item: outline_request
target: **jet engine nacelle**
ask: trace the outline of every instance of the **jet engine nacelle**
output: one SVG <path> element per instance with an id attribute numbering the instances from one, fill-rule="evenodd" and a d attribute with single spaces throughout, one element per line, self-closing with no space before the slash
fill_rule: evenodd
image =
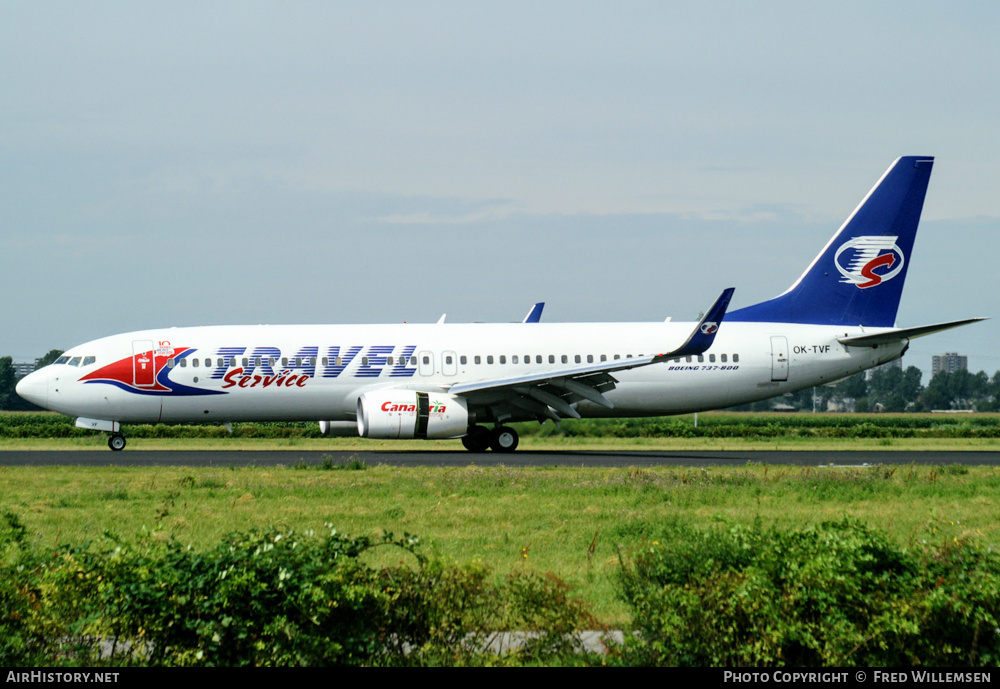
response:
<path id="1" fill-rule="evenodd" d="M 460 437 L 468 433 L 469 415 L 466 401 L 460 398 L 442 393 L 431 393 L 408 390 L 389 389 L 363 393 L 357 400 L 357 432 L 363 437 L 381 439 L 439 439 Z"/>

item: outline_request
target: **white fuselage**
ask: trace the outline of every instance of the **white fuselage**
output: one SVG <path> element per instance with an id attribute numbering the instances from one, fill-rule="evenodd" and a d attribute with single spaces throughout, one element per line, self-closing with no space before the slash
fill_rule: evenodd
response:
<path id="1" fill-rule="evenodd" d="M 689 335 L 694 323 L 574 323 L 227 326 L 147 330 L 99 339 L 67 350 L 64 363 L 48 366 L 26 377 L 17 390 L 39 405 L 68 415 L 128 423 L 355 420 L 360 394 L 386 388 L 440 392 L 460 383 L 498 380 L 671 351 Z M 889 329 L 771 323 L 724 323 L 710 349 L 703 354 L 613 373 L 618 385 L 604 394 L 613 409 L 583 399 L 573 405 L 581 416 L 644 416 L 673 414 L 727 407 L 828 383 L 901 356 L 907 341 L 873 347 L 845 347 L 836 338 L 883 332 Z"/>

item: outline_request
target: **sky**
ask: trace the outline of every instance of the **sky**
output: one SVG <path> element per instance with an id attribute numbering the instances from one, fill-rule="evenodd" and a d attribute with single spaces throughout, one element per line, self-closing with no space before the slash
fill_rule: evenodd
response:
<path id="1" fill-rule="evenodd" d="M 535 301 L 545 301 L 544 321 L 694 320 L 725 287 L 736 286 L 733 309 L 774 297 L 795 280 L 896 157 L 933 154 L 936 160 L 898 316 L 900 327 L 985 315 L 994 320 L 915 340 L 903 361 L 929 372 L 931 355 L 951 350 L 967 354 L 971 370 L 1000 371 L 1000 290 L 996 290 L 1000 223 L 1000 40 L 1000 4 L 993 2 L 320 2 L 5 2 L 0 4 L 0 352 L 22 362 L 108 334 L 155 327 L 239 323 L 374 323 L 520 320 Z"/>

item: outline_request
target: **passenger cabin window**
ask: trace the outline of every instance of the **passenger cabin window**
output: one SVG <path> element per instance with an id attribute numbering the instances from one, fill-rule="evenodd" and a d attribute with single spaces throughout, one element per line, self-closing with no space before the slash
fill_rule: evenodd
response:
<path id="1" fill-rule="evenodd" d="M 465 355 L 461 355 L 460 358 L 460 362 L 462 365 L 466 365 L 467 363 L 467 356 Z"/>
<path id="2" fill-rule="evenodd" d="M 553 355 L 549 355 L 548 357 L 548 361 L 550 364 L 554 364 L 555 362 L 555 356 Z"/>
<path id="3" fill-rule="evenodd" d="M 709 357 L 709 362 L 710 362 L 714 363 L 716 360 L 716 355 L 714 354 L 710 354 Z"/>
<path id="4" fill-rule="evenodd" d="M 722 363 L 726 363 L 727 361 L 727 354 L 721 354 L 720 357 Z"/>
<path id="5" fill-rule="evenodd" d="M 430 358 L 428 355 L 424 355 L 423 357 L 422 355 L 422 362 L 425 366 L 430 364 Z M 365 357 L 365 361 L 367 361 L 367 357 Z"/>
<path id="6" fill-rule="evenodd" d="M 581 356 L 578 354 L 574 356 L 574 362 L 577 363 L 581 363 Z"/>
<path id="7" fill-rule="evenodd" d="M 700 354 L 698 355 L 697 356 L 698 362 L 704 362 L 704 356 Z"/>
<path id="8" fill-rule="evenodd" d="M 517 364 L 519 363 L 519 359 L 518 355 L 512 355 L 512 358 L 511 363 L 513 364 Z"/>
<path id="9" fill-rule="evenodd" d="M 568 356 L 566 355 L 561 355 L 561 363 L 568 363 Z"/>
<path id="10" fill-rule="evenodd" d="M 536 355 L 536 363 L 539 364 L 543 363 L 543 360 L 542 355 Z"/>
<path id="11" fill-rule="evenodd" d="M 594 356 L 592 355 L 587 355 L 587 363 L 593 363 L 594 361 Z"/>
<path id="12" fill-rule="evenodd" d="M 499 358 L 499 363 L 502 364 L 506 364 L 506 356 L 504 355 L 500 355 Z"/>
<path id="13" fill-rule="evenodd" d="M 494 359 L 493 355 L 487 355 L 487 364 L 493 365 L 492 364 L 494 363 Z"/>
<path id="14" fill-rule="evenodd" d="M 601 356 L 600 354 L 600 361 L 602 362 L 606 362 L 607 360 L 607 356 L 606 354 L 602 354 Z"/>
<path id="15" fill-rule="evenodd" d="M 734 354 L 733 357 L 733 362 L 739 362 L 740 358 L 739 359 L 739 354 Z"/>
<path id="16" fill-rule="evenodd" d="M 479 355 L 475 355 L 474 359 L 474 363 L 477 365 L 481 364 L 481 356 Z"/>

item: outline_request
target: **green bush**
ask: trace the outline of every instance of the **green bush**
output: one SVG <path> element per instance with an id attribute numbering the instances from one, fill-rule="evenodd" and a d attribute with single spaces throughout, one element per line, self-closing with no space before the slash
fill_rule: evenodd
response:
<path id="1" fill-rule="evenodd" d="M 6 510 L 0 516 L 0 557 L 5 564 L 0 577 L 0 666 L 6 667 L 17 666 L 27 667 L 37 665 L 48 655 L 48 644 L 44 626 L 34 619 L 34 610 L 41 595 L 38 583 L 39 568 L 37 560 L 25 551 L 26 531 L 17 515 Z"/>
<path id="2" fill-rule="evenodd" d="M 128 544 L 109 535 L 99 543 L 67 546 L 38 554 L 25 547 L 25 535 L 16 516 L 8 513 L 2 539 L 5 557 L 0 579 L 0 662 L 6 665 L 302 666 L 309 665 L 412 665 L 544 662 L 580 662 L 572 632 L 592 622 L 582 604 L 572 599 L 565 584 L 548 575 L 520 573 L 498 581 L 484 568 L 460 568 L 425 561 L 413 537 L 350 538 L 327 526 L 322 534 L 275 530 L 233 534 L 214 547 L 201 551 L 150 536 Z M 489 643 L 499 631 L 533 632 L 514 653 L 501 654 Z M 378 567 L 364 563 L 385 549 L 396 564 Z"/>
<path id="3" fill-rule="evenodd" d="M 620 661 L 627 664 L 705 666 L 836 666 L 859 665 L 886 666 L 922 665 L 935 666 L 995 665 L 1000 659 L 1000 559 L 994 550 L 963 541 L 909 551 L 894 545 L 883 536 L 854 521 L 847 519 L 797 531 L 762 530 L 759 526 L 701 532 L 674 524 L 622 567 L 620 591 L 633 610 L 633 623 L 638 633 L 621 649 Z"/>

